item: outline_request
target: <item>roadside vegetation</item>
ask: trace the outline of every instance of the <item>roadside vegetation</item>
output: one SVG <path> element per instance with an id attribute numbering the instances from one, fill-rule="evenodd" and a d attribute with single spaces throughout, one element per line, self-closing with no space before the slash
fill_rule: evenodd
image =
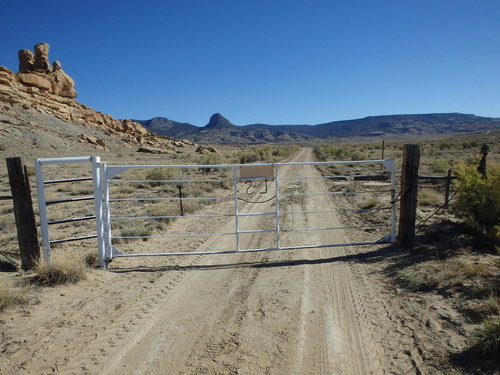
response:
<path id="1" fill-rule="evenodd" d="M 292 156 L 300 148 L 296 145 L 286 145 L 282 146 L 274 146 L 254 147 L 249 151 L 244 151 L 239 154 L 239 163 L 244 164 L 258 162 L 276 162 L 281 161 Z"/>
<path id="2" fill-rule="evenodd" d="M 331 160 L 346 161 L 354 161 L 365 160 L 369 157 L 362 152 L 361 152 L 357 146 L 346 144 L 341 145 L 319 145 L 314 147 L 314 153 L 317 158 L 321 161 Z"/>

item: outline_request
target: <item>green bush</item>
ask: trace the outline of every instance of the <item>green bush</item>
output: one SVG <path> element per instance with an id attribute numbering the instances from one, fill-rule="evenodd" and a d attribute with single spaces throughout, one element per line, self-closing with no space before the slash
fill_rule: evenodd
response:
<path id="1" fill-rule="evenodd" d="M 477 171 L 475 166 L 469 165 L 460 165 L 458 169 L 458 191 L 457 196 L 452 206 L 453 213 L 478 230 L 482 232 L 490 235 L 498 240 L 500 224 L 500 166 L 490 166 L 487 171 L 488 175 L 487 179 L 481 176 Z"/>
<path id="2" fill-rule="evenodd" d="M 443 173 L 447 171 L 450 167 L 449 161 L 445 159 L 436 159 L 432 162 L 431 166 L 431 170 L 436 173 Z"/>

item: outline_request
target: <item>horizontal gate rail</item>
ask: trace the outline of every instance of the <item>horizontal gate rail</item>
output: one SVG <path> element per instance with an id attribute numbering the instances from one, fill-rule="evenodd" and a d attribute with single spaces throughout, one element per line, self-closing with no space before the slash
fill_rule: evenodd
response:
<path id="1" fill-rule="evenodd" d="M 167 180 L 163 179 L 157 180 L 151 180 L 123 179 L 112 179 L 114 180 L 110 180 L 114 183 L 177 183 L 200 182 L 230 182 L 234 180 L 232 179 L 194 179 L 190 180 L 184 179 L 177 179 Z"/>
<path id="2" fill-rule="evenodd" d="M 65 223 L 83 221 L 96 219 L 96 216 L 87 216 L 85 217 L 76 218 L 66 219 L 60 220 L 48 221 L 48 225 L 60 224 Z"/>
<path id="3" fill-rule="evenodd" d="M 333 230 L 339 230 L 356 229 L 369 228 L 373 228 L 390 227 L 390 225 L 364 225 L 362 226 L 353 226 L 337 227 L 317 228 L 294 228 L 289 230 L 290 231 L 314 231 Z M 286 230 L 283 230 L 284 232 L 288 230 Z"/>
<path id="4" fill-rule="evenodd" d="M 352 192 L 354 191 L 348 192 L 335 192 L 313 193 L 307 193 L 285 194 L 280 194 L 280 196 L 294 197 L 297 196 L 310 196 L 331 195 L 355 195 L 371 193 L 384 193 L 391 192 L 390 188 L 385 190 L 376 190 L 368 191 Z"/>
<path id="5" fill-rule="evenodd" d="M 299 214 L 311 213 L 315 214 L 324 213 L 329 213 L 340 212 L 338 213 L 347 212 L 357 212 L 372 211 L 385 210 L 389 210 L 392 208 L 390 207 L 374 207 L 376 208 L 356 209 L 348 209 L 328 210 L 306 211 L 281 211 L 281 213 L 286 214 L 292 215 Z"/>
<path id="6" fill-rule="evenodd" d="M 330 179 L 355 179 L 353 180 L 360 179 L 367 179 L 371 178 L 378 179 L 381 177 L 385 177 L 390 178 L 390 174 L 386 174 L 382 173 L 383 174 L 377 174 L 355 175 L 339 175 L 305 176 L 300 176 L 284 177 L 280 177 L 280 180 L 301 180 L 308 179 L 312 180 L 325 179 L 325 178 Z"/>
<path id="7" fill-rule="evenodd" d="M 95 199 L 93 195 L 92 197 L 86 197 L 74 198 L 59 200 L 46 201 L 45 204 L 48 205 L 66 203 L 73 202 L 86 201 L 93 200 Z"/>
<path id="8" fill-rule="evenodd" d="M 52 240 L 51 239 L 50 244 L 60 243 L 67 242 L 77 241 L 89 239 L 97 238 L 97 235 L 90 235 L 88 236 L 84 236 L 68 238 L 64 239 Z"/>
<path id="9" fill-rule="evenodd" d="M 199 252 L 194 251 L 178 252 L 172 252 L 166 253 L 159 250 L 157 252 L 133 254 L 134 253 L 118 253 L 112 256 L 113 258 L 126 257 L 138 257 L 161 256 L 173 256 L 196 255 L 205 254 L 203 255 L 220 254 L 227 254 L 246 253 L 270 251 L 296 250 L 300 250 L 324 248 L 339 247 L 360 246 L 376 244 L 382 242 L 354 242 L 338 244 L 316 245 L 291 246 L 287 247 L 263 248 L 232 250 L 219 250 Z"/>
<path id="10" fill-rule="evenodd" d="M 177 218 L 181 219 L 196 218 L 201 218 L 224 217 L 231 217 L 234 215 L 226 214 L 214 214 L 212 215 L 186 215 L 182 216 L 178 215 L 160 216 L 139 216 L 117 217 L 110 217 L 111 220 L 139 220 L 158 219 Z"/>
<path id="11" fill-rule="evenodd" d="M 48 184 L 67 183 L 73 182 L 92 181 L 93 179 L 93 177 L 84 177 L 80 178 L 66 179 L 53 180 L 49 180 L 42 182 L 46 185 Z"/>
<path id="12" fill-rule="evenodd" d="M 228 197 L 192 197 L 180 198 L 176 197 L 168 198 L 157 198 L 153 197 L 137 198 L 117 198 L 109 199 L 109 202 L 130 201 L 172 201 L 189 200 L 193 201 L 200 200 L 232 200 L 234 199 L 233 195 Z"/>

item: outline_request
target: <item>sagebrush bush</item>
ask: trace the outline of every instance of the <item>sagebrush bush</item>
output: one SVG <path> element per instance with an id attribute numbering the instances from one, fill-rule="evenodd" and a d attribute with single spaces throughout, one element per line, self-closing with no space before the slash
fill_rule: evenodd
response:
<path id="1" fill-rule="evenodd" d="M 341 160 L 345 161 L 349 160 L 353 161 L 366 160 L 366 156 L 362 153 L 357 151 L 354 146 L 345 144 L 340 146 L 332 145 L 323 145 L 315 146 L 313 150 L 316 156 L 320 160 Z"/>
<path id="2" fill-rule="evenodd" d="M 439 158 L 432 161 L 431 168 L 432 172 L 439 173 L 443 173 L 447 171 L 450 167 L 450 165 L 449 160 Z"/>
<path id="3" fill-rule="evenodd" d="M 460 165 L 458 168 L 458 193 L 452 205 L 452 212 L 457 216 L 465 221 L 470 225 L 482 232 L 490 235 L 498 240 L 498 236 L 500 227 L 500 166 L 489 166 L 487 173 L 487 179 L 478 173 L 475 166 L 471 165 Z"/>
<path id="4" fill-rule="evenodd" d="M 273 146 L 255 147 L 248 151 L 243 152 L 239 154 L 239 160 L 240 164 L 243 164 L 261 161 L 262 162 L 275 162 L 286 158 L 291 156 L 297 151 L 299 147 L 295 145 L 287 145 L 285 146 Z"/>
<path id="5" fill-rule="evenodd" d="M 177 173 L 175 169 L 171 168 L 152 168 L 146 172 L 145 179 L 154 181 L 169 180 L 174 179 Z M 161 185 L 161 182 L 151 182 L 151 186 L 156 186 Z"/>

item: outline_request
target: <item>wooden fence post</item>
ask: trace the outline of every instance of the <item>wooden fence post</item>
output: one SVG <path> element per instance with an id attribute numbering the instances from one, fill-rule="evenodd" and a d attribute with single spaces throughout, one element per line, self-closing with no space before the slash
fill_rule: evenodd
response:
<path id="1" fill-rule="evenodd" d="M 20 157 L 6 158 L 7 166 L 14 207 L 14 212 L 21 259 L 21 265 L 24 270 L 33 269 L 40 256 L 40 251 L 38 241 L 37 230 L 32 201 L 28 177 L 27 169 L 24 163 L 24 158 Z"/>
<path id="2" fill-rule="evenodd" d="M 418 190 L 418 174 L 420 159 L 420 150 L 418 145 L 414 144 L 404 144 L 401 180 L 401 189 L 400 212 L 398 235 L 398 241 L 399 245 L 404 246 L 412 245 L 415 238 L 415 228 Z"/>

